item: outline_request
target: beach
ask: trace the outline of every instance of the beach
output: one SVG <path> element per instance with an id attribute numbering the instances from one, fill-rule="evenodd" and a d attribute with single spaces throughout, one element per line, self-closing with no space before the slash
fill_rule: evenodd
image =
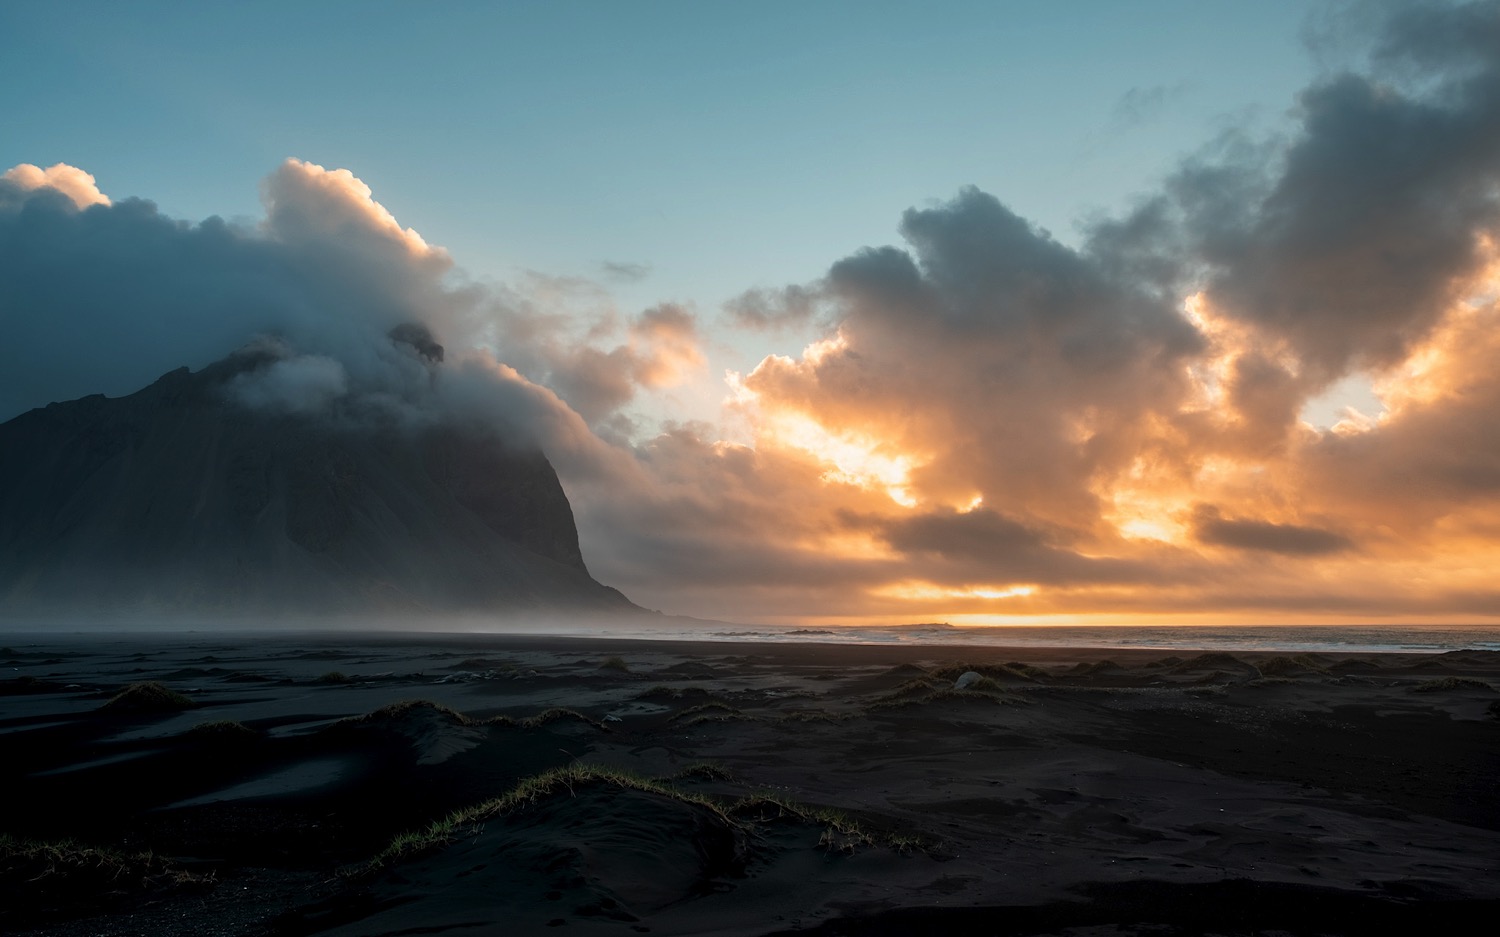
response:
<path id="1" fill-rule="evenodd" d="M 8 835 L 0 880 L 0 931 L 35 934 L 782 934 L 1354 934 L 1464 931 L 1462 922 L 1500 909 L 1500 651 L 1470 648 L 1429 653 L 910 643 L 818 643 L 812 639 L 687 641 L 533 635 L 199 634 L 143 636 L 7 636 L 0 650 L 0 832 Z"/>

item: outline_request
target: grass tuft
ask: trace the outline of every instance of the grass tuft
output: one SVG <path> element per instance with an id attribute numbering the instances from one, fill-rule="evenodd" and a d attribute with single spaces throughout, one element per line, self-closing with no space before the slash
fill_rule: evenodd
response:
<path id="1" fill-rule="evenodd" d="M 643 700 L 680 700 L 688 698 L 705 698 L 711 695 L 708 690 L 701 687 L 692 686 L 686 687 L 675 687 L 659 684 L 654 685 L 635 695 L 634 699 Z"/>
<path id="2" fill-rule="evenodd" d="M 799 822 L 823 826 L 818 845 L 830 851 L 852 853 L 857 847 L 874 845 L 877 840 L 857 822 L 843 811 L 797 803 L 769 793 L 760 793 L 738 800 L 726 810 L 731 817 L 762 823 L 788 819 Z"/>
<path id="3" fill-rule="evenodd" d="M 15 897 L 9 908 L 14 911 L 17 905 L 65 900 L 84 901 L 109 897 L 124 890 L 207 889 L 216 883 L 214 877 L 197 875 L 173 867 L 168 860 L 148 852 L 129 854 L 112 849 L 81 845 L 70 840 L 47 842 L 20 839 L 0 833 L 0 892 Z"/>
<path id="4" fill-rule="evenodd" d="M 1119 672 L 1124 669 L 1115 661 L 1108 659 L 1103 659 L 1093 662 L 1080 662 L 1074 665 L 1067 673 L 1077 676 L 1088 676 Z"/>
<path id="5" fill-rule="evenodd" d="M 676 789 L 661 781 L 626 771 L 602 766 L 575 763 L 523 779 L 502 796 L 454 812 L 422 829 L 402 833 L 370 861 L 346 873 L 350 877 L 366 876 L 388 866 L 441 848 L 484 823 L 534 806 L 542 801 L 565 791 L 571 794 L 579 787 L 602 786 L 655 794 L 708 809 L 733 825 L 734 819 L 712 799 Z"/>
<path id="6" fill-rule="evenodd" d="M 1034 677 L 1009 665 L 989 663 L 985 664 L 955 663 L 942 666 L 931 671 L 931 677 L 951 684 L 966 672 L 973 671 L 993 680 L 1016 679 L 1026 682 L 1037 682 Z"/>
<path id="7" fill-rule="evenodd" d="M 1327 673 L 1327 668 L 1314 659 L 1304 654 L 1293 656 L 1276 656 L 1259 662 L 1254 665 L 1263 676 L 1274 677 L 1300 674 L 1309 672 L 1316 673 Z"/>
<path id="8" fill-rule="evenodd" d="M 1297 682 L 1289 677 L 1279 676 L 1261 676 L 1246 681 L 1243 685 L 1247 687 L 1262 687 L 1292 684 Z"/>
<path id="9" fill-rule="evenodd" d="M 745 716 L 742 711 L 725 703 L 713 701 L 688 708 L 673 714 L 667 721 L 672 722 L 683 721 L 690 725 L 706 721 L 722 721 Z"/>
<path id="10" fill-rule="evenodd" d="M 859 847 L 881 843 L 902 853 L 929 848 L 921 838 L 909 833 L 875 836 L 844 811 L 802 804 L 765 791 L 730 802 L 671 786 L 670 780 L 694 778 L 718 781 L 733 780 L 727 768 L 710 763 L 689 764 L 670 779 L 651 778 L 620 769 L 577 762 L 520 780 L 502 796 L 455 811 L 423 828 L 402 833 L 371 860 L 340 872 L 346 878 L 364 878 L 392 865 L 438 850 L 464 836 L 477 833 L 484 823 L 530 809 L 545 800 L 592 786 L 647 793 L 706 809 L 728 825 L 742 829 L 750 824 L 789 820 L 823 827 L 818 846 L 831 851 L 850 853 Z"/>
<path id="11" fill-rule="evenodd" d="M 450 665 L 445 669 L 460 671 L 488 671 L 511 672 L 518 670 L 516 663 L 505 659 L 495 660 L 484 658 L 468 658 L 455 664 Z"/>
<path id="12" fill-rule="evenodd" d="M 529 729 L 542 727 L 551 723 L 563 720 L 572 720 L 584 723 L 601 731 L 609 731 L 605 725 L 575 710 L 565 708 L 553 707 L 521 720 L 517 723 L 520 727 Z"/>
<path id="13" fill-rule="evenodd" d="M 1483 680 L 1467 677 L 1448 676 L 1438 679 L 1422 682 L 1411 688 L 1412 692 L 1421 693 L 1439 692 L 1470 689 L 1493 691 L 1494 687 L 1489 683 Z"/>
<path id="14" fill-rule="evenodd" d="M 778 714 L 771 718 L 773 722 L 784 724 L 793 723 L 810 723 L 817 722 L 836 723 L 848 720 L 851 716 L 846 713 L 832 713 L 827 711 L 815 710 L 796 710 Z"/>
<path id="15" fill-rule="evenodd" d="M 623 673 L 631 673 L 628 663 L 622 657 L 616 656 L 610 656 L 602 661 L 598 666 L 600 670 L 611 670 Z"/>
<path id="16" fill-rule="evenodd" d="M 219 720 L 197 724 L 185 731 L 184 736 L 205 741 L 248 741 L 260 738 L 263 733 L 240 722 L 228 720 Z"/>
<path id="17" fill-rule="evenodd" d="M 459 725 L 470 726 L 481 724 L 465 714 L 443 704 L 428 699 L 404 699 L 379 708 L 368 713 L 339 720 L 334 726 L 368 725 L 387 722 L 399 719 L 419 710 L 428 710 L 444 716 Z"/>
<path id="18" fill-rule="evenodd" d="M 129 684 L 100 708 L 123 711 L 160 712 L 179 711 L 194 708 L 198 705 L 187 696 L 172 690 L 159 682 L 152 681 Z"/>
<path id="19" fill-rule="evenodd" d="M 726 782 L 735 780 L 735 775 L 727 767 L 711 762 L 697 762 L 684 767 L 672 776 L 672 780 L 696 780 Z"/>

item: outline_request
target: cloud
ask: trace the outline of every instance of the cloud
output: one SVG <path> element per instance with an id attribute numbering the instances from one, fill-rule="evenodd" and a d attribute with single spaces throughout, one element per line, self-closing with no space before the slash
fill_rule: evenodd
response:
<path id="1" fill-rule="evenodd" d="M 109 205 L 111 200 L 98 189 L 95 177 L 80 169 L 63 163 L 57 163 L 45 169 L 23 162 L 0 175 L 0 181 L 6 182 L 22 192 L 49 189 L 66 195 L 79 210 L 95 204 Z"/>
<path id="2" fill-rule="evenodd" d="M 1189 82 L 1178 82 L 1170 85 L 1136 86 L 1129 89 L 1116 100 L 1113 110 L 1112 128 L 1117 131 L 1135 127 L 1152 121 L 1159 117 L 1171 103 L 1179 99 L 1191 89 Z"/>
<path id="3" fill-rule="evenodd" d="M 295 413 L 316 413 L 325 411 L 348 391 L 348 379 L 343 366 L 334 360 L 321 355 L 285 357 L 262 367 L 235 375 L 228 383 L 227 392 L 237 403 L 250 408 Z"/>
<path id="4" fill-rule="evenodd" d="M 724 303 L 724 309 L 733 325 L 740 328 L 761 331 L 776 331 L 808 322 L 815 313 L 820 296 L 816 288 L 792 285 L 777 289 L 751 289 Z"/>
<path id="5" fill-rule="evenodd" d="M 1206 544 L 1233 548 L 1291 555 L 1313 556 L 1340 552 L 1352 549 L 1354 545 L 1348 538 L 1334 532 L 1313 527 L 1251 520 L 1233 520 L 1222 518 L 1215 507 L 1200 508 L 1196 520 L 1195 533 L 1199 541 Z"/>
<path id="6" fill-rule="evenodd" d="M 607 279 L 618 282 L 635 283 L 643 280 L 650 276 L 652 268 L 649 264 L 630 262 L 603 261 L 600 265 L 602 272 Z"/>
<path id="7" fill-rule="evenodd" d="M 258 226 L 231 224 L 214 217 L 193 225 L 162 216 L 152 203 L 136 199 L 94 202 L 81 209 L 75 201 L 59 199 L 53 181 L 68 186 L 86 174 L 52 172 L 44 186 L 26 188 L 8 178 L 0 181 L 0 288 L 6 298 L 6 328 L 11 339 L 0 350 L 0 368 L 8 377 L 0 389 L 0 416 L 89 393 L 124 394 L 179 366 L 203 367 L 260 334 L 276 335 L 303 352 L 339 360 L 355 389 L 421 379 L 421 369 L 407 367 L 385 334 L 402 323 L 420 322 L 439 332 L 455 324 L 468 298 L 444 284 L 452 261 L 412 232 L 401 228 L 352 175 L 289 159 L 266 182 L 267 217 Z"/>
<path id="8" fill-rule="evenodd" d="M 321 252 L 336 248 L 365 255 L 389 255 L 394 258 L 430 262 L 438 269 L 446 269 L 451 263 L 445 251 L 432 247 L 412 228 L 403 228 L 386 208 L 374 200 L 372 190 L 347 169 L 328 170 L 319 165 L 289 158 L 263 183 L 263 199 L 266 210 L 265 229 L 280 243 L 314 247 Z"/>
<path id="9" fill-rule="evenodd" d="M 623 310 L 600 281 L 532 274 L 505 285 L 474 285 L 445 252 L 396 220 L 352 173 L 288 160 L 264 184 L 265 218 L 253 224 L 175 221 L 142 200 L 105 201 L 82 171 L 20 167 L 0 179 L 0 289 L 9 341 L 0 346 L 0 412 L 95 392 L 125 393 L 180 365 L 203 366 L 259 335 L 276 336 L 277 351 L 233 389 L 243 403 L 354 418 L 469 420 L 543 447 L 565 481 L 594 572 L 645 605 L 716 617 L 929 619 L 1040 614 L 1368 616 L 1483 613 L 1500 547 L 1500 4 L 1383 5 L 1361 65 L 1325 74 L 1303 93 L 1283 135 L 1259 140 L 1231 133 L 1189 157 L 1131 213 L 1096 222 L 1079 245 L 1064 244 L 978 188 L 900 215 L 900 243 L 853 248 L 814 283 L 748 290 L 713 324 L 682 304 Z M 653 423 L 639 409 L 706 372 L 718 324 L 775 338 L 793 328 L 811 341 L 731 375 L 722 423 Z M 1353 374 L 1372 383 L 1383 411 L 1322 432 L 1299 419 L 1308 401 Z M 630 280 L 635 265 L 604 264 L 604 280 Z"/>
<path id="10" fill-rule="evenodd" d="M 706 365 L 706 359 L 700 347 L 695 316 L 680 305 L 665 304 L 643 311 L 628 327 L 634 379 L 643 387 L 656 388 L 676 386 Z"/>

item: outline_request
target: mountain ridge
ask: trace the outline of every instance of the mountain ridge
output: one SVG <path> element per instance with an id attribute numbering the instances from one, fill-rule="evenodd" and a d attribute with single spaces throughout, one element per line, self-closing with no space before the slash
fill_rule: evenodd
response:
<path id="1" fill-rule="evenodd" d="M 450 422 L 351 421 L 237 405 L 229 392 L 231 380 L 277 361 L 276 355 L 251 349 L 195 371 L 177 368 L 135 393 L 116 398 L 94 395 L 38 408 L 0 424 L 0 614 L 201 612 L 508 611 L 531 610 L 640 611 L 618 591 L 594 581 L 583 561 L 570 505 L 551 465 L 539 450 L 512 446 L 493 433 Z"/>

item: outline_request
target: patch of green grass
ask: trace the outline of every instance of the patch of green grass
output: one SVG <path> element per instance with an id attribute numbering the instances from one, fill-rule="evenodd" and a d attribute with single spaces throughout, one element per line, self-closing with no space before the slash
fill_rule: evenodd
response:
<path id="1" fill-rule="evenodd" d="M 79 844 L 70 840 L 46 842 L 14 838 L 0 833 L 0 892 L 15 897 L 7 900 L 13 911 L 18 904 L 44 901 L 97 899 L 128 889 L 150 890 L 212 887 L 215 883 L 213 876 L 196 875 L 176 868 L 166 859 L 147 852 L 129 854 L 116 850 Z"/>
<path id="2" fill-rule="evenodd" d="M 518 669 L 515 662 L 507 660 L 494 660 L 483 658 L 469 658 L 449 666 L 445 669 L 464 671 L 492 671 L 511 672 Z"/>
<path id="3" fill-rule="evenodd" d="M 925 695 L 936 690 L 947 688 L 950 684 L 925 677 L 908 680 L 900 684 L 883 698 L 892 699 Z"/>
<path id="4" fill-rule="evenodd" d="M 771 718 L 772 722 L 781 724 L 822 722 L 829 723 L 836 723 L 845 721 L 851 717 L 847 714 L 841 713 L 832 713 L 822 710 L 796 710 L 777 714 Z"/>
<path id="5" fill-rule="evenodd" d="M 42 693 L 60 692 L 66 689 L 65 685 L 39 679 L 30 675 L 24 675 L 10 680 L 0 680 L 0 696 L 19 695 Z"/>
<path id="6" fill-rule="evenodd" d="M 985 677 L 965 689 L 939 688 L 926 695 L 892 695 L 880 698 L 864 707 L 864 712 L 875 712 L 895 710 L 945 701 L 980 702 L 999 705 L 1015 705 L 1027 702 Z"/>
<path id="7" fill-rule="evenodd" d="M 673 714 L 668 721 L 673 722 L 683 721 L 690 725 L 702 721 L 740 717 L 745 715 L 740 709 L 721 702 L 712 701 L 685 709 Z"/>
<path id="8" fill-rule="evenodd" d="M 1080 662 L 1076 664 L 1067 672 L 1071 675 L 1082 676 L 1089 676 L 1116 672 L 1125 669 L 1115 661 L 1108 659 L 1103 659 L 1092 662 Z"/>
<path id="9" fill-rule="evenodd" d="M 657 684 L 635 695 L 634 699 L 645 700 L 679 700 L 692 697 L 705 698 L 711 695 L 708 690 L 701 687 L 692 686 L 686 687 L 675 687 Z"/>
<path id="10" fill-rule="evenodd" d="M 414 711 L 425 710 L 438 714 L 457 725 L 469 727 L 518 727 L 528 729 L 540 728 L 555 722 L 570 720 L 581 722 L 602 731 L 609 731 L 605 725 L 575 710 L 557 707 L 551 708 L 519 720 L 503 714 L 477 719 L 441 703 L 425 699 L 408 699 L 398 701 L 365 714 L 339 720 L 334 726 L 376 725 L 401 718 Z"/>
<path id="11" fill-rule="evenodd" d="M 1200 697 L 1219 697 L 1229 695 L 1226 685 L 1219 683 L 1212 683 L 1187 687 L 1182 690 L 1183 694 Z"/>
<path id="12" fill-rule="evenodd" d="M 1310 672 L 1315 673 L 1326 673 L 1328 669 L 1315 659 L 1304 654 L 1293 656 L 1275 656 L 1253 664 L 1263 676 L 1271 677 Z"/>
<path id="13" fill-rule="evenodd" d="M 626 771 L 602 766 L 575 763 L 523 779 L 502 796 L 456 811 L 424 828 L 399 834 L 383 851 L 348 874 L 354 877 L 368 875 L 392 864 L 439 849 L 480 824 L 534 806 L 541 801 L 566 791 L 571 794 L 579 787 L 600 786 L 651 793 L 709 809 L 730 824 L 736 822 L 716 801 L 704 796 L 679 790 L 661 781 Z"/>
<path id="14" fill-rule="evenodd" d="M 119 711 L 162 712 L 178 711 L 195 708 L 198 704 L 188 697 L 169 688 L 158 682 L 151 681 L 129 684 L 100 708 Z"/>
<path id="15" fill-rule="evenodd" d="M 384 723 L 402 718 L 415 711 L 426 710 L 439 714 L 460 725 L 469 726 L 481 724 L 465 714 L 443 704 L 428 699 L 403 699 L 358 716 L 347 717 L 338 721 L 334 726 L 365 725 Z"/>
<path id="16" fill-rule="evenodd" d="M 1180 660 L 1173 666 L 1174 670 L 1182 671 L 1206 669 L 1226 669 L 1233 670 L 1242 669 L 1248 666 L 1245 662 L 1229 654 L 1222 652 L 1211 652 L 1198 655 L 1186 660 Z M 1169 658 L 1165 660 L 1171 660 L 1176 658 Z"/>
<path id="17" fill-rule="evenodd" d="M 697 762 L 684 767 L 672 776 L 672 780 L 696 780 L 726 782 L 735 780 L 734 774 L 727 767 L 711 762 Z"/>
<path id="18" fill-rule="evenodd" d="M 1035 678 L 1024 672 L 1014 669 L 1010 665 L 989 663 L 983 664 L 955 663 L 942 666 L 931 671 L 930 676 L 935 679 L 948 682 L 950 685 L 966 672 L 972 671 L 994 680 L 1015 679 L 1027 682 L 1036 682 Z"/>
<path id="19" fill-rule="evenodd" d="M 1486 681 L 1474 678 L 1466 677 L 1449 676 L 1438 679 L 1422 682 L 1411 688 L 1412 692 L 1421 693 L 1439 692 L 1461 690 L 1478 690 L 1493 691 L 1494 687 Z"/>
<path id="20" fill-rule="evenodd" d="M 847 813 L 835 809 L 801 804 L 769 793 L 758 793 L 742 799 L 729 806 L 727 811 L 730 816 L 762 823 L 786 819 L 817 825 L 823 828 L 818 845 L 831 851 L 852 853 L 857 847 L 875 845 L 876 839 Z"/>
<path id="21" fill-rule="evenodd" d="M 616 656 L 610 656 L 602 661 L 598 666 L 600 670 L 611 670 L 623 673 L 631 673 L 628 663 L 622 657 Z"/>
<path id="22" fill-rule="evenodd" d="M 601 731 L 609 731 L 605 725 L 575 710 L 565 708 L 553 707 L 530 717 L 524 718 L 517 723 L 520 727 L 530 729 L 542 727 L 551 723 L 563 720 L 572 720 L 584 723 Z"/>
<path id="23" fill-rule="evenodd" d="M 992 683 L 985 686 L 981 680 L 967 689 L 940 689 L 921 702 L 930 702 L 950 700 L 985 702 L 1000 705 L 1010 705 L 1022 703 L 1021 698 Z"/>
<path id="24" fill-rule="evenodd" d="M 1292 684 L 1297 682 L 1291 678 L 1280 676 L 1261 676 L 1246 681 L 1243 685 L 1249 687 L 1262 687 Z"/>
<path id="25" fill-rule="evenodd" d="M 436 850 L 480 828 L 483 823 L 529 809 L 548 799 L 592 786 L 648 793 L 706 809 L 728 825 L 742 829 L 751 824 L 790 821 L 822 826 L 819 847 L 848 854 L 861 846 L 883 844 L 902 852 L 929 849 L 921 838 L 911 833 L 874 835 L 846 812 L 830 808 L 802 804 L 766 791 L 728 802 L 673 786 L 668 779 L 646 777 L 630 771 L 577 762 L 520 780 L 502 796 L 453 812 L 423 828 L 402 833 L 371 860 L 340 873 L 348 879 L 368 876 L 392 865 Z M 708 763 L 698 763 L 679 770 L 674 779 L 699 778 L 726 782 L 734 777 L 724 767 Z"/>
<path id="26" fill-rule="evenodd" d="M 249 741 L 260 738 L 263 733 L 240 722 L 228 720 L 219 720 L 197 724 L 185 731 L 184 736 L 206 741 Z"/>

